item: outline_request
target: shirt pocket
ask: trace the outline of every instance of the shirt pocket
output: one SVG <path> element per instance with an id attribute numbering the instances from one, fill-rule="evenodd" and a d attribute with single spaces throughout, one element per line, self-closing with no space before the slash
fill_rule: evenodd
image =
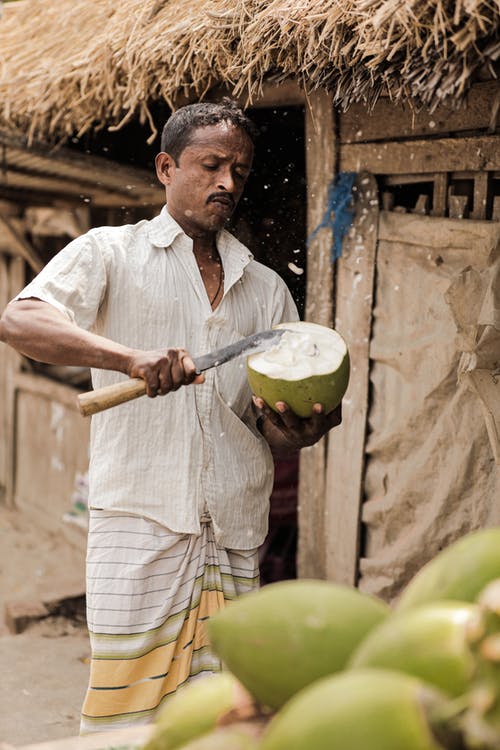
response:
<path id="1" fill-rule="evenodd" d="M 268 455 L 272 458 L 270 449 L 268 444 L 257 428 L 253 419 L 250 424 L 235 413 L 223 400 L 217 392 L 215 396 L 219 402 L 217 411 L 220 417 L 219 432 L 215 432 L 221 453 L 226 453 L 225 462 L 232 460 L 234 456 L 241 457 L 243 462 L 256 460 L 262 469 L 262 461 L 266 459 Z M 251 406 L 247 401 L 246 408 L 242 411 L 243 416 L 250 413 Z"/>
<path id="2" fill-rule="evenodd" d="M 217 396 L 223 404 L 222 408 L 230 411 L 240 420 L 247 410 L 251 402 L 252 393 L 247 378 L 246 357 L 242 356 L 221 366 L 220 372 L 217 372 L 215 379 L 215 390 Z"/>

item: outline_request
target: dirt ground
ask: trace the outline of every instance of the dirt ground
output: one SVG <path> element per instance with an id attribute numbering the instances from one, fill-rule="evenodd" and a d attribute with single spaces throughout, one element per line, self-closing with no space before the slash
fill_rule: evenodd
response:
<path id="1" fill-rule="evenodd" d="M 84 619 L 84 600 L 77 595 L 83 592 L 84 570 L 84 549 L 69 543 L 62 535 L 35 528 L 30 518 L 21 512 L 0 507 L 0 741 L 16 746 L 51 740 L 78 734 L 80 711 L 88 679 L 90 649 Z M 29 626 L 20 634 L 11 634 L 6 623 L 6 608 L 13 603 L 22 607 L 41 601 L 55 603 L 52 614 L 30 622 Z M 67 595 L 71 596 L 71 606 L 63 604 Z M 56 604 L 60 597 L 63 603 Z"/>

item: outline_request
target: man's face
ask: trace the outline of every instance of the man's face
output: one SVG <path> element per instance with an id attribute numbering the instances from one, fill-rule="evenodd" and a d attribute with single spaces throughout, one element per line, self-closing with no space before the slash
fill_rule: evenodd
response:
<path id="1" fill-rule="evenodd" d="M 163 152 L 156 157 L 156 165 L 158 177 L 165 186 L 168 209 L 173 217 L 191 237 L 218 232 L 229 220 L 241 195 L 250 171 L 253 157 L 253 144 L 245 131 L 227 122 L 217 124 L 198 128 L 193 133 L 190 142 L 181 153 L 178 166 L 170 155 Z"/>

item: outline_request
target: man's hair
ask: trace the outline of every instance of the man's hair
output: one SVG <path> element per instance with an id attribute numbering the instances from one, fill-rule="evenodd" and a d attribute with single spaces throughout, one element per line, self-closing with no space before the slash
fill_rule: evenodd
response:
<path id="1" fill-rule="evenodd" d="M 179 109 L 172 114 L 164 125 L 161 138 L 161 151 L 170 154 L 178 164 L 181 153 L 189 144 L 194 130 L 201 127 L 216 125 L 222 122 L 228 122 L 245 131 L 253 143 L 257 135 L 257 130 L 255 126 L 236 102 L 225 96 L 220 103 L 212 103 L 206 102 L 187 105 Z"/>

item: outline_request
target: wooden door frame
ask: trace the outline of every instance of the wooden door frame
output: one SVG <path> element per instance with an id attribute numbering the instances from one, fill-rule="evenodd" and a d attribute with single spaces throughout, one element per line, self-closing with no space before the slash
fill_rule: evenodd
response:
<path id="1" fill-rule="evenodd" d="M 345 243 L 345 252 L 334 268 L 331 258 L 331 230 L 322 230 L 308 248 L 307 264 L 306 319 L 330 326 L 333 322 L 345 335 L 357 361 L 344 406 L 343 424 L 314 446 L 301 451 L 299 486 L 299 514 L 298 573 L 300 577 L 324 578 L 355 585 L 358 577 L 363 476 L 365 468 L 364 447 L 368 414 L 369 380 L 369 342 L 371 329 L 377 232 L 378 216 L 372 215 L 372 221 L 357 229 L 364 235 L 358 245 Z M 338 172 L 370 172 L 371 193 L 376 190 L 374 177 L 383 176 L 394 181 L 433 181 L 432 216 L 454 215 L 459 208 L 447 184 L 455 175 L 473 176 L 474 190 L 470 218 L 485 218 L 486 195 L 493 178 L 500 179 L 500 137 L 496 124 L 491 122 L 491 93 L 495 82 L 485 82 L 471 88 L 466 109 L 439 106 L 432 114 L 415 115 L 409 106 L 398 106 L 382 97 L 371 114 L 361 105 L 355 105 L 344 114 L 335 113 L 330 95 L 321 89 L 305 97 L 307 198 L 308 235 L 319 225 L 325 209 L 328 186 Z M 493 208 L 492 219 L 500 215 L 500 200 L 497 196 Z M 385 125 L 390 114 L 390 133 L 387 138 Z"/>

